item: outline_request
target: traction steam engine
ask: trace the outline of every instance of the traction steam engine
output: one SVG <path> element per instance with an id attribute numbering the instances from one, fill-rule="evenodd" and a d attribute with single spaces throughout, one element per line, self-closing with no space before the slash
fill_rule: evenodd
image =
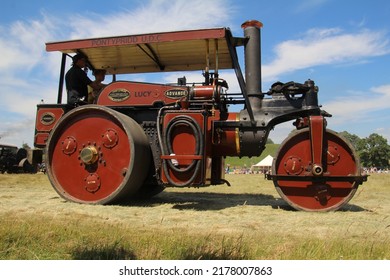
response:
<path id="1" fill-rule="evenodd" d="M 318 88 L 311 79 L 303 83 L 275 83 L 266 94 L 261 91 L 260 31 L 262 24 L 257 21 L 247 21 L 242 25 L 244 37 L 233 37 L 229 28 L 220 28 L 56 42 L 46 44 L 47 51 L 61 51 L 62 60 L 57 104 L 39 104 L 37 110 L 35 146 L 47 149 L 46 158 L 47 173 L 51 183 L 60 196 L 70 201 L 95 204 L 109 204 L 141 197 L 150 197 L 162 191 L 166 187 L 203 186 L 224 184 L 224 157 L 229 156 L 259 156 L 264 149 L 270 130 L 280 123 L 293 120 L 297 129 L 282 144 L 273 163 L 272 172 L 266 177 L 273 181 L 281 197 L 296 209 L 310 211 L 326 211 L 338 209 L 351 199 L 359 186 L 367 177 L 361 174 L 359 160 L 352 146 L 335 132 L 326 128 L 326 117 L 331 116 L 318 106 Z M 104 69 L 113 76 L 113 81 L 102 90 L 94 105 L 62 104 L 62 93 L 66 61 L 70 53 L 81 53 L 87 57 L 89 69 Z M 116 81 L 117 75 L 125 74 L 203 70 L 204 80 L 200 83 L 187 83 L 185 78 L 179 78 L 177 84 L 165 84 L 124 81 Z M 220 76 L 219 69 L 234 69 L 241 93 L 227 93 L 228 84 Z M 241 71 L 237 54 L 237 47 L 244 47 L 245 61 L 245 78 Z M 228 107 L 232 104 L 244 104 L 241 112 L 229 112 Z"/>

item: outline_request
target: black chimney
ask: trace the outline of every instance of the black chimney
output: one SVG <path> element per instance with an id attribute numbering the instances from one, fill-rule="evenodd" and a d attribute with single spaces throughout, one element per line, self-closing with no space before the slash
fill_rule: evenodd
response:
<path id="1" fill-rule="evenodd" d="M 248 95 L 249 101 L 253 110 L 255 111 L 261 108 L 261 104 L 263 96 L 261 88 L 261 58 L 260 35 L 260 28 L 264 25 L 260 22 L 255 20 L 251 20 L 244 22 L 241 26 L 244 30 L 244 35 L 246 39 L 245 48 L 245 69 L 246 91 Z"/>

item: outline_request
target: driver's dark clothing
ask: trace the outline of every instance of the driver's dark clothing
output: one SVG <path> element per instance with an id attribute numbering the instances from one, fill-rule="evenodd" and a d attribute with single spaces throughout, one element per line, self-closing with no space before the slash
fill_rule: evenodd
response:
<path id="1" fill-rule="evenodd" d="M 65 76 L 66 86 L 68 94 L 68 104 L 73 104 L 79 102 L 82 98 L 86 103 L 88 96 L 88 85 L 92 83 L 92 82 L 84 71 L 77 65 L 73 65 L 68 71 Z"/>

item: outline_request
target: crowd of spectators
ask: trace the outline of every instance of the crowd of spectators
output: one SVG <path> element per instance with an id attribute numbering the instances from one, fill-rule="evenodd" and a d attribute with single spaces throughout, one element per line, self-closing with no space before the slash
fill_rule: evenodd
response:
<path id="1" fill-rule="evenodd" d="M 244 166 L 230 166 L 228 163 L 225 168 L 225 174 L 265 174 L 270 172 L 271 167 L 266 167 L 262 168 L 256 167 L 247 167 L 244 163 Z"/>
<path id="2" fill-rule="evenodd" d="M 364 168 L 364 172 L 369 173 L 380 173 L 389 174 L 390 172 L 388 168 L 383 168 L 371 167 L 369 168 Z"/>

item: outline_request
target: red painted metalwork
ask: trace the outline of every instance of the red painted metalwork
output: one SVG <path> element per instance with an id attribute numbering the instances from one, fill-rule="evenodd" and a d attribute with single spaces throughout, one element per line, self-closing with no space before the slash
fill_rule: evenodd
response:
<path id="1" fill-rule="evenodd" d="M 37 109 L 35 129 L 34 146 L 37 147 L 45 147 L 51 130 L 64 114 L 65 112 L 64 108 L 60 107 L 56 105 L 38 105 Z"/>
<path id="2" fill-rule="evenodd" d="M 113 106 L 148 106 L 156 104 L 168 104 L 176 102 L 181 99 L 188 96 L 188 87 L 170 86 L 159 84 L 142 83 L 122 81 L 114 82 L 106 86 L 99 95 L 97 102 L 98 105 Z"/>
<path id="3" fill-rule="evenodd" d="M 205 144 L 204 132 L 205 128 L 205 119 L 202 112 L 186 111 L 180 111 L 178 112 L 169 112 L 165 114 L 163 121 L 163 129 L 164 133 L 163 140 L 165 143 L 164 153 L 161 157 L 163 161 L 163 167 L 161 177 L 163 182 L 173 184 L 177 186 L 186 186 L 190 184 L 196 185 L 203 184 L 205 171 L 205 152 L 204 148 Z"/>
<path id="4" fill-rule="evenodd" d="M 35 147 L 44 148 L 46 146 L 48 138 L 49 138 L 49 134 L 47 131 L 46 133 L 36 132 L 34 138 L 34 145 Z"/>
<path id="5" fill-rule="evenodd" d="M 260 22 L 256 20 L 249 20 L 245 22 L 241 25 L 241 28 L 245 29 L 245 28 L 249 27 L 253 27 L 262 28 L 263 27 L 263 23 Z"/>
<path id="6" fill-rule="evenodd" d="M 92 48 L 111 47 L 125 46 L 149 43 L 159 43 L 175 41 L 199 40 L 206 39 L 213 39 L 224 38 L 226 30 L 225 28 L 218 28 L 214 29 L 195 30 L 187 31 L 183 31 L 171 32 L 148 34 L 125 36 L 98 38 L 69 41 L 46 43 L 46 51 L 61 51 L 66 52 L 67 50 Z"/>
<path id="7" fill-rule="evenodd" d="M 75 138 L 71 136 L 67 136 L 61 143 L 62 145 L 62 149 L 63 153 L 67 155 L 71 155 L 76 151 L 77 147 L 77 142 Z"/>
<path id="8" fill-rule="evenodd" d="M 198 86 L 191 88 L 190 93 L 190 99 L 199 100 L 212 100 L 216 102 L 219 102 L 221 93 L 221 86 L 215 85 L 210 85 L 206 86 Z"/>
<path id="9" fill-rule="evenodd" d="M 317 176 L 322 175 L 323 171 L 322 162 L 322 156 L 324 151 L 323 147 L 324 135 L 324 118 L 321 116 L 310 116 L 310 141 L 311 145 L 312 165 L 312 173 Z"/>
<path id="10" fill-rule="evenodd" d="M 111 149 L 115 147 L 118 143 L 119 139 L 118 134 L 114 129 L 110 128 L 109 127 L 102 135 L 102 142 L 104 147 Z"/>
<path id="11" fill-rule="evenodd" d="M 213 128 L 211 129 L 212 137 L 212 143 L 214 147 L 212 150 L 212 154 L 215 156 L 239 156 L 240 154 L 239 130 L 240 129 L 236 128 L 222 130 L 218 130 Z M 233 122 L 240 118 L 238 113 L 229 113 L 225 121 L 228 122 Z M 216 111 L 217 120 L 220 116 L 218 111 Z"/>
<path id="12" fill-rule="evenodd" d="M 112 203 L 126 198 L 137 192 L 144 181 L 150 161 L 150 150 L 147 139 L 141 127 L 132 119 L 111 109 L 94 105 L 87 105 L 75 109 L 62 118 L 57 124 L 48 141 L 47 165 L 47 173 L 54 188 L 61 196 L 69 200 L 77 202 L 100 204 Z"/>
<path id="13" fill-rule="evenodd" d="M 59 108 L 51 107 L 47 108 L 38 107 L 36 119 L 36 130 L 42 132 L 50 132 L 51 130 L 59 119 L 64 115 L 64 110 L 63 108 Z"/>
<path id="14" fill-rule="evenodd" d="M 272 172 L 276 189 L 283 199 L 296 209 L 310 211 L 324 211 L 335 210 L 348 202 L 353 196 L 357 189 L 359 183 L 353 176 L 360 176 L 360 167 L 358 159 L 354 150 L 347 142 L 334 132 L 330 130 L 322 130 L 318 122 L 318 130 L 311 132 L 308 128 L 297 131 L 286 139 L 282 144 L 274 160 Z M 323 168 L 323 174 L 317 174 L 314 169 L 320 164 Z M 315 152 L 326 153 L 327 156 L 321 157 Z M 321 140 L 322 144 L 312 142 Z M 321 131 L 325 132 L 321 138 Z M 320 151 L 320 145 L 324 146 Z"/>

